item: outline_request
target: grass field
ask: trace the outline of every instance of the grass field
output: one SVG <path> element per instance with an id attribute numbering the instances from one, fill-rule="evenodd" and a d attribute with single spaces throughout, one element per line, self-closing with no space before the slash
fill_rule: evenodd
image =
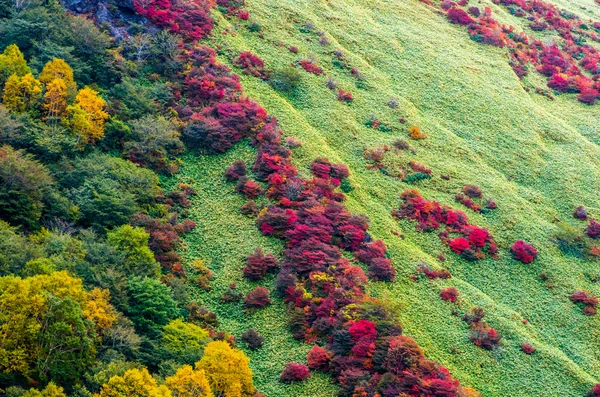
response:
<path id="1" fill-rule="evenodd" d="M 269 69 L 279 69 L 312 55 L 327 74 L 327 78 L 303 72 L 300 86 L 292 96 L 281 95 L 260 79 L 242 76 L 245 91 L 275 116 L 286 133 L 304 142 L 293 154 L 302 174 L 313 159 L 322 156 L 348 164 L 354 189 L 346 202 L 351 211 L 370 215 L 372 236 L 385 240 L 398 273 L 395 283 L 372 283 L 370 293 L 400 302 L 405 333 L 415 338 L 430 359 L 441 361 L 463 384 L 473 386 L 485 396 L 581 396 L 600 379 L 600 316 L 588 317 L 568 299 L 573 290 L 585 289 L 599 296 L 600 289 L 589 276 L 600 275 L 599 263 L 562 255 L 553 237 L 557 218 L 581 229 L 585 226 L 571 217 L 574 207 L 585 204 L 590 214 L 600 218 L 600 141 L 599 126 L 600 106 L 590 107 L 577 102 L 572 95 L 559 95 L 554 102 L 523 88 L 545 85 L 535 73 L 521 82 L 512 71 L 504 50 L 472 42 L 463 28 L 447 23 L 444 17 L 417 0 L 390 1 L 330 0 L 246 0 L 251 22 L 260 23 L 264 39 L 247 29 L 247 22 L 219 19 L 213 42 L 234 53 L 249 50 L 261 57 Z M 230 282 L 236 281 L 245 294 L 254 286 L 240 277 L 245 255 L 258 245 L 279 255 L 282 242 L 261 236 L 252 220 L 238 213 L 244 201 L 222 177 L 226 167 L 239 157 L 252 164 L 254 150 L 243 142 L 224 156 L 185 155 L 181 174 L 174 179 L 189 182 L 198 189 L 191 216 L 199 227 L 186 237 L 188 259 L 203 257 L 215 275 L 213 292 L 199 293 L 197 299 L 217 313 L 223 328 L 238 336 L 251 325 L 267 338 L 263 349 L 249 353 L 258 389 L 270 396 L 333 396 L 337 392 L 329 377 L 317 374 L 303 384 L 286 386 L 276 380 L 286 361 L 304 361 L 309 346 L 293 340 L 285 324 L 287 316 L 281 301 L 257 313 L 245 315 L 240 304 L 222 305 L 217 300 Z M 418 233 L 409 221 L 396 222 L 389 213 L 400 204 L 399 193 L 413 186 L 366 168 L 362 150 L 406 137 L 409 125 L 418 125 L 430 138 L 411 142 L 417 154 L 405 154 L 406 160 L 417 159 L 433 170 L 433 179 L 416 184 L 423 196 L 460 209 L 453 196 L 466 184 L 476 184 L 497 202 L 498 209 L 487 216 L 468 211 L 470 222 L 490 229 L 500 247 L 500 259 L 465 262 L 443 245 L 434 233 Z M 451 313 L 454 306 L 438 298 L 440 289 L 454 285 L 459 291 L 462 312 L 472 306 L 485 307 L 487 321 L 504 336 L 502 347 L 491 353 L 469 343 L 467 324 Z M 444 252 L 447 267 L 454 276 L 451 280 L 413 282 L 409 277 L 420 259 L 439 267 L 438 254 Z M 508 247 L 519 238 L 536 245 L 540 254 L 534 263 L 526 266 L 510 258 Z M 331 64 L 334 49 L 340 49 L 366 79 L 363 88 L 357 87 L 357 78 Z M 582 15 L 600 17 L 600 8 L 593 0 L 561 1 L 556 3 Z M 324 85 L 328 76 L 335 79 L 339 87 L 354 94 L 354 103 L 345 105 Z M 395 127 L 389 134 L 368 128 L 364 124 L 371 114 Z M 473 4 L 492 6 L 497 20 L 515 25 L 523 22 L 485 0 Z M 299 28 L 308 21 L 325 34 L 330 46 L 320 46 L 316 33 L 302 33 Z M 520 343 L 529 342 L 537 349 L 530 357 L 521 352 Z M 400 101 L 397 110 L 385 106 L 391 96 Z M 286 50 L 291 45 L 299 47 L 298 55 Z M 260 283 L 272 289 L 273 277 Z M 544 271 L 550 278 L 544 282 L 538 276 Z M 403 125 L 397 121 L 401 116 L 409 121 Z M 450 175 L 448 182 L 439 176 Z"/>

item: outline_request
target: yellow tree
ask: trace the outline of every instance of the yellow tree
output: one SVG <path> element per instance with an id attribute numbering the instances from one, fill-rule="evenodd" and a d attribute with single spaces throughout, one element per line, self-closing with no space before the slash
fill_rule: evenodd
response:
<path id="1" fill-rule="evenodd" d="M 62 271 L 46 275 L 38 275 L 23 279 L 14 276 L 0 277 L 0 351 L 0 371 L 6 373 L 18 373 L 30 379 L 73 372 L 70 376 L 77 377 L 93 362 L 99 329 L 112 326 L 116 321 L 116 315 L 107 300 L 109 294 L 96 292 L 89 293 L 83 289 L 81 279 L 69 276 L 67 272 Z M 64 363 L 69 363 L 75 370 L 64 367 Z"/>
<path id="2" fill-rule="evenodd" d="M 205 370 L 198 369 L 194 370 L 190 365 L 184 365 L 183 367 L 179 368 L 173 376 L 166 378 L 166 384 L 174 397 L 214 397 L 211 387 L 205 374 Z"/>
<path id="3" fill-rule="evenodd" d="M 213 341 L 206 346 L 203 357 L 196 365 L 196 370 L 204 370 L 211 386 L 216 392 L 228 397 L 249 397 L 253 395 L 255 391 L 252 378 L 252 372 L 248 365 L 250 360 L 241 350 L 233 349 L 226 341 Z"/>
<path id="4" fill-rule="evenodd" d="M 12 74 L 6 82 L 2 99 L 5 106 L 15 112 L 24 112 L 33 109 L 36 105 L 41 97 L 42 92 L 41 83 L 33 77 L 32 73 L 29 73 L 22 77 L 21 77 L 16 74 Z"/>
<path id="5" fill-rule="evenodd" d="M 64 80 L 60 78 L 56 78 L 47 84 L 43 102 L 44 118 L 47 121 L 54 122 L 64 116 L 67 108 L 67 86 Z"/>
<path id="6" fill-rule="evenodd" d="M 30 68 L 28 66 L 23 54 L 15 44 L 12 44 L 7 47 L 0 56 L 0 85 L 4 83 L 8 78 L 14 74 L 18 76 L 23 76 L 31 72 Z"/>
<path id="7" fill-rule="evenodd" d="M 41 392 L 35 389 L 30 389 L 20 396 L 22 397 L 67 397 L 64 392 L 63 388 L 56 385 L 51 381 Z"/>
<path id="8" fill-rule="evenodd" d="M 89 143 L 93 144 L 97 141 L 102 139 L 104 135 L 104 124 L 109 115 L 104 110 L 106 104 L 103 98 L 100 97 L 97 92 L 88 87 L 85 87 L 78 92 L 74 105 L 68 107 L 69 118 L 65 122 L 81 139 L 80 143 L 84 145 Z"/>
<path id="9" fill-rule="evenodd" d="M 155 380 L 148 372 L 145 368 L 141 370 L 137 369 L 131 369 L 125 372 L 123 376 L 112 376 L 109 381 L 101 387 L 100 391 L 93 397 L 172 397 L 171 393 L 167 387 L 163 385 L 158 386 Z"/>
<path id="10" fill-rule="evenodd" d="M 41 83 L 47 85 L 56 79 L 61 79 L 65 82 L 68 94 L 74 94 L 76 90 L 76 85 L 72 68 L 62 59 L 55 58 L 46 64 L 38 78 Z"/>

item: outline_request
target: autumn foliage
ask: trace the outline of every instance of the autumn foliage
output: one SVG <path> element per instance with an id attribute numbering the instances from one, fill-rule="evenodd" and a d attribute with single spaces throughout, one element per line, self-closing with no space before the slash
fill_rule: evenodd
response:
<path id="1" fill-rule="evenodd" d="M 537 256 L 537 250 L 531 245 L 527 243 L 522 240 L 518 240 L 513 244 L 511 248 L 511 252 L 514 258 L 526 264 L 531 263 Z"/>

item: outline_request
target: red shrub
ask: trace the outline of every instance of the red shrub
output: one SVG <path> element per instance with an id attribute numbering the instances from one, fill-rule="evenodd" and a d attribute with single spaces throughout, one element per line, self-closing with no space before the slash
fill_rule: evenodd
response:
<path id="1" fill-rule="evenodd" d="M 330 364 L 333 354 L 326 349 L 316 345 L 311 348 L 308 354 L 307 359 L 309 368 L 315 370 L 319 370 L 325 372 L 329 371 Z"/>
<path id="2" fill-rule="evenodd" d="M 600 223 L 592 219 L 590 219 L 590 221 L 585 231 L 586 233 L 590 238 L 597 239 L 600 237 Z"/>
<path id="3" fill-rule="evenodd" d="M 526 243 L 522 240 L 518 240 L 512 245 L 511 250 L 514 258 L 526 264 L 533 262 L 537 255 L 537 250 L 531 245 Z"/>
<path id="4" fill-rule="evenodd" d="M 548 87 L 554 90 L 561 92 L 567 92 L 569 88 L 569 80 L 567 75 L 555 73 L 552 76 L 548 81 L 547 86 L 548 84 Z"/>
<path id="5" fill-rule="evenodd" d="M 238 58 L 234 60 L 233 64 L 244 70 L 244 73 L 249 74 L 255 77 L 266 79 L 267 77 L 264 67 L 264 62 L 256 55 L 248 51 L 241 53 Z"/>
<path id="6" fill-rule="evenodd" d="M 308 368 L 305 364 L 291 363 L 287 363 L 286 367 L 283 371 L 280 376 L 280 381 L 285 383 L 296 382 L 302 381 L 310 377 L 310 373 Z"/>
<path id="7" fill-rule="evenodd" d="M 458 254 L 462 254 L 463 251 L 470 248 L 470 245 L 468 240 L 462 237 L 460 237 L 454 239 L 450 241 L 449 245 L 452 251 Z"/>
<path id="8" fill-rule="evenodd" d="M 458 297 L 458 293 L 457 289 L 453 287 L 448 287 L 450 288 L 443 289 L 440 293 L 440 297 L 442 300 L 450 302 L 455 303 Z"/>
<path id="9" fill-rule="evenodd" d="M 596 101 L 600 95 L 599 91 L 595 89 L 591 88 L 587 88 L 583 90 L 582 90 L 578 96 L 577 98 L 579 101 L 588 105 L 593 105 Z"/>
<path id="10" fill-rule="evenodd" d="M 299 52 L 298 47 L 295 46 L 291 46 L 287 49 L 289 49 L 289 51 L 295 54 L 297 54 Z"/>
<path id="11" fill-rule="evenodd" d="M 245 21 L 248 21 L 249 17 L 249 12 L 247 11 L 240 11 L 237 15 L 238 18 Z"/>
<path id="12" fill-rule="evenodd" d="M 582 312 L 586 315 L 595 315 L 597 311 L 598 300 L 595 296 L 590 293 L 587 293 L 583 291 L 577 291 L 570 295 L 571 301 L 575 303 L 582 303 L 584 307 Z"/>
<path id="13" fill-rule="evenodd" d="M 353 97 L 352 93 L 339 89 L 338 92 L 338 101 L 349 103 L 353 101 Z"/>
<path id="14" fill-rule="evenodd" d="M 260 185 L 254 181 L 246 178 L 247 177 L 241 177 L 238 182 L 236 189 L 239 192 L 243 194 L 246 199 L 253 199 L 264 193 L 264 189 Z"/>
<path id="15" fill-rule="evenodd" d="M 596 384 L 588 394 L 588 397 L 599 397 L 600 395 L 600 384 Z"/>
<path id="16" fill-rule="evenodd" d="M 535 348 L 531 345 L 527 343 L 522 343 L 521 346 L 522 351 L 526 354 L 530 355 L 535 352 Z"/>
<path id="17" fill-rule="evenodd" d="M 483 348 L 489 350 L 493 350 L 498 344 L 499 346 L 502 336 L 493 328 L 484 323 L 476 322 L 471 325 L 471 333 L 470 340 L 476 345 Z"/>
<path id="18" fill-rule="evenodd" d="M 480 16 L 480 10 L 479 8 L 475 6 L 472 6 L 468 8 L 468 13 L 474 17 L 476 18 Z"/>
<path id="19" fill-rule="evenodd" d="M 246 259 L 246 266 L 243 270 L 243 274 L 247 279 L 255 281 L 262 279 L 267 273 L 275 271 L 279 263 L 276 257 L 272 254 L 265 254 L 261 248 L 256 248 L 253 254 L 248 255 Z"/>
<path id="20" fill-rule="evenodd" d="M 396 275 L 396 271 L 392 264 L 390 259 L 384 258 L 374 258 L 370 263 L 368 267 L 368 274 L 369 278 L 375 281 L 393 281 Z"/>
<path id="21" fill-rule="evenodd" d="M 320 75 L 324 74 L 324 73 L 323 69 L 318 66 L 311 61 L 307 60 L 302 60 L 300 63 L 301 67 L 306 71 L 310 73 L 312 73 L 316 75 Z"/>
<path id="22" fill-rule="evenodd" d="M 269 291 L 266 288 L 258 286 L 253 289 L 246 297 L 244 301 L 244 307 L 251 310 L 263 308 L 270 304 L 271 304 L 270 295 Z"/>
<path id="23" fill-rule="evenodd" d="M 448 10 L 447 15 L 449 21 L 456 24 L 464 25 L 468 25 L 474 22 L 474 21 L 463 9 L 457 8 L 452 8 Z"/>

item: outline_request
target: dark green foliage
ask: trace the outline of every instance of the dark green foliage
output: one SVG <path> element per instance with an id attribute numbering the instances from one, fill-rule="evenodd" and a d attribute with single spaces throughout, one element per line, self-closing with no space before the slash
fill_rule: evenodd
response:
<path id="1" fill-rule="evenodd" d="M 269 84 L 276 90 L 286 93 L 291 93 L 297 88 L 300 83 L 301 77 L 301 73 L 295 68 L 290 66 L 280 70 L 276 70 L 271 73 L 269 80 Z"/>
<path id="2" fill-rule="evenodd" d="M 162 327 L 179 314 L 179 311 L 172 297 L 170 289 L 159 281 L 151 278 L 132 277 L 128 282 L 129 302 L 128 314 L 138 331 L 149 336 L 154 337 L 158 336 Z"/>
<path id="3" fill-rule="evenodd" d="M 22 226 L 28 229 L 39 229 L 39 221 L 42 214 L 44 205 L 43 201 L 44 197 L 52 185 L 52 179 L 47 169 L 40 163 L 24 152 L 15 150 L 9 146 L 0 147 L 0 218 L 14 225 Z"/>
<path id="4" fill-rule="evenodd" d="M 5 221 L 0 221 L 0 276 L 19 273 L 24 266 L 29 261 L 42 256 L 42 252 L 40 248 L 32 243 L 25 237 L 16 233 L 15 229 L 11 227 Z"/>
<path id="5" fill-rule="evenodd" d="M 78 206 L 81 216 L 78 223 L 83 226 L 92 226 L 99 229 L 115 227 L 127 223 L 129 219 L 134 213 L 142 211 L 143 207 L 152 203 L 159 192 L 157 176 L 150 171 L 142 168 L 130 162 L 107 155 L 94 154 L 88 157 L 71 162 L 64 162 L 57 173 L 60 178 L 59 182 L 70 199 Z"/>

